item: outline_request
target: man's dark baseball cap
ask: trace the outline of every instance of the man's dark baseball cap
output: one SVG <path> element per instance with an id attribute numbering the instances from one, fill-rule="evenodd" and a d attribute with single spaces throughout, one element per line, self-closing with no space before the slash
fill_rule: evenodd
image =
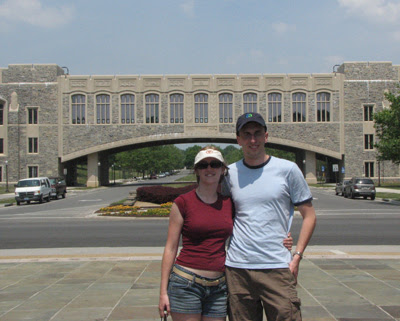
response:
<path id="1" fill-rule="evenodd" d="M 238 118 L 236 125 L 236 130 L 237 136 L 239 132 L 247 123 L 254 122 L 259 124 L 265 128 L 265 131 L 267 131 L 267 127 L 265 122 L 262 116 L 258 113 L 245 113 Z"/>

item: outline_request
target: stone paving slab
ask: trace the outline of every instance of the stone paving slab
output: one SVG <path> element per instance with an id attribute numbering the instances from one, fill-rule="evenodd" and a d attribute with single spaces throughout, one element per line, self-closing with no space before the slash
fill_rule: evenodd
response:
<path id="1" fill-rule="evenodd" d="M 61 320 L 76 321 L 122 320 L 146 321 L 159 320 L 157 311 L 160 275 L 160 259 L 148 260 L 141 258 L 137 260 L 85 260 L 41 262 L 0 262 L 0 321 L 43 320 L 57 321 Z M 373 321 L 400 320 L 400 259 L 394 258 L 367 259 L 310 257 L 302 260 L 298 284 L 299 295 L 302 301 L 303 321 Z"/>

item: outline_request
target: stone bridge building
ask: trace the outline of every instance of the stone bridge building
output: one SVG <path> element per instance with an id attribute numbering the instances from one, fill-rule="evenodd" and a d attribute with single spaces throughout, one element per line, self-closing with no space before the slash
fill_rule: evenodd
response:
<path id="1" fill-rule="evenodd" d="M 88 186 L 96 186 L 108 183 L 108 155 L 116 152 L 153 145 L 197 142 L 236 143 L 235 124 L 237 117 L 243 113 L 257 111 L 266 118 L 269 134 L 269 144 L 273 147 L 296 152 L 296 160 L 309 182 L 317 182 L 317 158 L 327 162 L 324 174 L 329 181 L 356 176 L 366 176 L 375 179 L 400 180 L 399 166 L 387 161 L 378 163 L 374 147 L 375 137 L 372 114 L 388 106 L 383 93 L 388 90 L 396 90 L 399 83 L 399 66 L 393 66 L 391 62 L 345 62 L 331 73 L 321 74 L 182 75 L 150 75 L 86 76 L 70 75 L 62 68 L 54 64 L 11 65 L 0 70 L 0 179 L 2 184 L 15 182 L 24 177 L 65 175 L 71 185 L 76 180 L 76 164 L 84 158 L 88 165 Z"/>

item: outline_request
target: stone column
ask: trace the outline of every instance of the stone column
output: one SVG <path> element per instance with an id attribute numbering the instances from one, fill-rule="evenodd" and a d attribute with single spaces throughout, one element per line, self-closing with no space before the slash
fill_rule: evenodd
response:
<path id="1" fill-rule="evenodd" d="M 305 169 L 305 178 L 308 184 L 315 184 L 319 182 L 317 182 L 316 169 L 316 154 L 313 152 L 309 151 L 305 151 L 305 157 L 304 161 Z"/>
<path id="2" fill-rule="evenodd" d="M 89 154 L 87 157 L 87 173 L 88 177 L 87 184 L 86 182 L 87 187 L 98 187 L 100 186 L 99 175 L 99 157 L 98 153 L 92 153 L 94 154 Z"/>

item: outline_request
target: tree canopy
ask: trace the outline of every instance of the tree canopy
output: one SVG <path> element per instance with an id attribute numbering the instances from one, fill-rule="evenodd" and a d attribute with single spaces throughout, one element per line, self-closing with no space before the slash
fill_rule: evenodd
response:
<path id="1" fill-rule="evenodd" d="M 373 118 L 374 118 L 377 139 L 375 145 L 378 151 L 378 159 L 383 160 L 390 160 L 396 164 L 400 164 L 400 97 L 399 93 L 395 94 L 390 92 L 385 94 L 386 99 L 390 102 L 390 107 L 374 114 Z"/>

